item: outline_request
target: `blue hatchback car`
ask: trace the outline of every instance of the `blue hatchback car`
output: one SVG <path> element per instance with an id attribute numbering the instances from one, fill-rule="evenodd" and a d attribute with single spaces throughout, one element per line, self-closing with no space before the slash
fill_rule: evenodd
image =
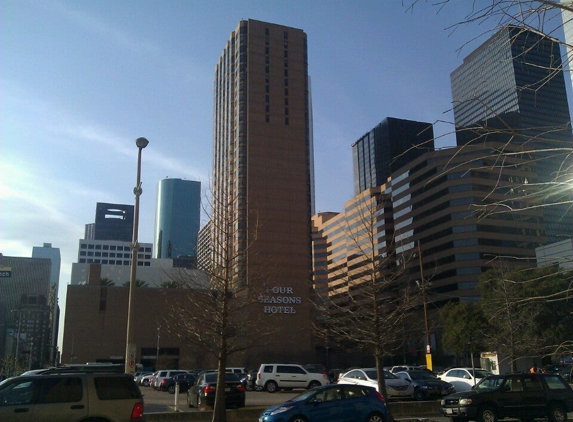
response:
<path id="1" fill-rule="evenodd" d="M 265 409 L 259 418 L 259 422 L 322 422 L 326 421 L 333 422 L 388 422 L 388 411 L 383 398 L 373 387 L 357 385 L 341 384 L 330 384 L 310 390 L 284 403 Z"/>

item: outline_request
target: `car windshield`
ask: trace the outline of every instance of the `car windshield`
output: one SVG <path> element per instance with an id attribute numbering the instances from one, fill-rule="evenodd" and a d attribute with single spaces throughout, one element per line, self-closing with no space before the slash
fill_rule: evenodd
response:
<path id="1" fill-rule="evenodd" d="M 318 388 L 312 389 L 290 399 L 285 403 L 292 402 L 296 402 L 305 401 L 317 394 L 317 390 L 321 388 L 320 387 Z"/>
<path id="2" fill-rule="evenodd" d="M 400 378 L 393 374 L 388 371 L 386 371 L 385 369 L 384 374 L 385 379 L 397 379 Z"/>
<path id="3" fill-rule="evenodd" d="M 366 370 L 364 371 L 367 377 L 374 380 L 377 380 L 377 374 L 376 370 Z"/>
<path id="4" fill-rule="evenodd" d="M 492 376 L 490 377 L 484 378 L 480 383 L 476 385 L 475 390 L 478 391 L 482 392 L 489 391 L 495 391 L 499 389 L 504 380 L 504 378 L 499 376 Z"/>
<path id="5" fill-rule="evenodd" d="M 205 375 L 205 382 L 208 383 L 216 383 L 217 381 L 217 373 L 210 373 Z M 225 376 L 225 381 L 227 382 L 232 381 L 230 382 L 235 381 L 239 382 L 240 381 L 238 377 L 234 374 L 230 374 L 226 373 Z"/>
<path id="6" fill-rule="evenodd" d="M 470 374 L 476 378 L 484 378 L 488 375 L 492 375 L 490 374 L 492 373 L 485 370 L 481 370 L 477 369 L 475 370 L 469 369 Z"/>
<path id="7" fill-rule="evenodd" d="M 426 371 L 415 371 L 417 372 L 411 371 L 413 372 L 409 372 L 409 374 L 412 380 L 418 380 L 416 381 L 425 380 L 435 380 L 438 378 L 437 377 L 430 373 Z"/>

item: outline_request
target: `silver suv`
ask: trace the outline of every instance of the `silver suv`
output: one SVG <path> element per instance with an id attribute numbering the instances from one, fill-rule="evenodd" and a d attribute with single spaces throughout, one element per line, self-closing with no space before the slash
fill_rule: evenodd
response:
<path id="1" fill-rule="evenodd" d="M 326 374 L 313 372 L 309 372 L 300 365 L 294 364 L 262 364 L 257 374 L 256 385 L 265 389 L 269 392 L 273 393 L 282 388 L 286 389 L 299 388 L 306 388 L 308 389 L 328 384 L 329 382 Z"/>
<path id="2" fill-rule="evenodd" d="M 7 379 L 0 384 L 0 421 L 23 422 L 48 421 L 55 422 L 74 422 L 94 418 L 99 421 L 120 422 L 145 422 L 143 397 L 132 375 L 104 373 L 60 373 L 56 371 L 48 371 L 40 374 L 21 376 Z"/>

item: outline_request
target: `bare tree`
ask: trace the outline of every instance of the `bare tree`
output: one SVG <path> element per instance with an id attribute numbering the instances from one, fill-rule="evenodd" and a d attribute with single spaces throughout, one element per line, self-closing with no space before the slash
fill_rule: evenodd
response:
<path id="1" fill-rule="evenodd" d="M 211 228 L 217 229 L 211 236 L 211 252 L 208 261 L 196 271 L 181 270 L 178 276 L 164 286 L 181 288 L 182 292 L 179 304 L 170 304 L 170 315 L 166 322 L 170 332 L 193 345 L 211 357 L 210 361 L 217 362 L 218 373 L 213 418 L 213 422 L 222 422 L 226 421 L 225 402 L 225 374 L 228 358 L 262 344 L 272 332 L 261 330 L 258 295 L 262 292 L 253 290 L 253 279 L 246 280 L 245 272 L 238 271 L 238 263 L 243 261 L 249 250 L 250 245 L 243 249 L 237 248 L 232 235 L 236 222 L 230 213 L 226 213 L 226 207 L 211 207 L 212 210 L 219 210 L 220 214 L 210 217 Z M 260 286 L 265 284 L 266 280 L 257 279 L 255 284 Z"/>
<path id="2" fill-rule="evenodd" d="M 316 329 L 320 335 L 340 343 L 346 347 L 364 351 L 373 355 L 376 363 L 379 391 L 387 398 L 387 393 L 383 366 L 384 358 L 390 356 L 400 343 L 403 335 L 403 325 L 415 307 L 420 307 L 420 296 L 417 288 L 412 289 L 413 281 L 409 279 L 404 258 L 396 259 L 392 227 L 388 223 L 388 198 L 383 194 L 383 186 L 363 192 L 358 198 L 355 206 L 345 212 L 338 223 L 345 234 L 342 244 L 346 243 L 346 249 L 339 259 L 332 259 L 328 274 L 328 289 L 316 289 L 316 300 L 318 315 Z"/>
<path id="3" fill-rule="evenodd" d="M 449 122 L 456 136 L 460 155 L 469 145 L 485 145 L 493 140 L 501 146 L 489 152 L 495 163 L 487 169 L 499 172 L 500 181 L 506 169 L 514 167 L 516 158 L 537 173 L 537 179 L 513 178 L 514 187 L 503 197 L 494 195 L 498 186 L 492 188 L 492 195 L 473 208 L 483 217 L 495 214 L 507 214 L 515 216 L 533 210 L 542 210 L 548 243 L 557 242 L 559 237 L 570 237 L 573 233 L 573 141 L 570 112 L 565 95 L 565 85 L 572 82 L 564 77 L 570 73 L 573 46 L 568 35 L 573 33 L 573 2 L 552 0 L 490 0 L 466 2 L 467 11 L 462 19 L 449 27 L 452 32 L 462 33 L 469 25 L 483 28 L 479 36 L 466 40 L 460 47 L 459 52 L 465 52 L 471 43 L 484 36 L 492 36 L 485 44 L 489 50 L 481 56 L 480 68 L 469 69 L 474 72 L 482 72 L 482 83 L 490 89 L 462 84 L 456 97 L 453 83 L 454 96 L 453 109 L 456 122 Z M 512 358 L 526 352 L 514 336 L 529 323 L 525 318 L 518 320 L 515 307 L 531 306 L 532 316 L 536 312 L 538 304 L 555 300 L 565 301 L 573 295 L 572 283 L 562 285 L 562 291 L 545 294 L 541 292 L 533 298 L 520 298 L 517 303 L 510 303 L 517 285 L 498 273 L 499 278 L 496 283 L 487 283 L 500 301 L 505 300 L 507 306 L 498 307 L 494 318 L 501 318 L 503 312 L 507 316 L 504 320 L 508 325 L 503 339 Z M 496 78 L 491 69 L 508 68 L 506 76 L 519 71 L 522 79 L 512 81 L 512 87 L 498 85 L 499 91 L 486 81 Z M 414 14 L 422 3 L 430 3 L 438 13 L 447 13 L 452 0 L 410 0 L 403 3 Z M 545 350 L 560 353 L 568 348 L 567 342 L 556 341 L 545 345 Z M 505 101 L 512 95 L 513 102 Z M 473 119 L 463 119 L 471 114 Z M 479 170 L 478 165 L 471 170 Z"/>

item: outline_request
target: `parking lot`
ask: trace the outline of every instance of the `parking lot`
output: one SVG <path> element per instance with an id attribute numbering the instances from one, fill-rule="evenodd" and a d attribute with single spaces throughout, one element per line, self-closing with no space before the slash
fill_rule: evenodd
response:
<path id="1" fill-rule="evenodd" d="M 154 413 L 175 411 L 175 395 L 153 389 L 149 387 L 140 387 L 141 391 L 144 396 L 145 409 L 145 413 Z M 284 402 L 297 395 L 304 390 L 289 392 L 280 391 L 273 394 L 266 392 L 246 391 L 246 406 L 261 406 L 265 407 Z M 196 409 L 187 407 L 186 397 L 186 393 L 182 393 L 178 395 L 178 402 L 177 411 L 197 411 Z"/>

